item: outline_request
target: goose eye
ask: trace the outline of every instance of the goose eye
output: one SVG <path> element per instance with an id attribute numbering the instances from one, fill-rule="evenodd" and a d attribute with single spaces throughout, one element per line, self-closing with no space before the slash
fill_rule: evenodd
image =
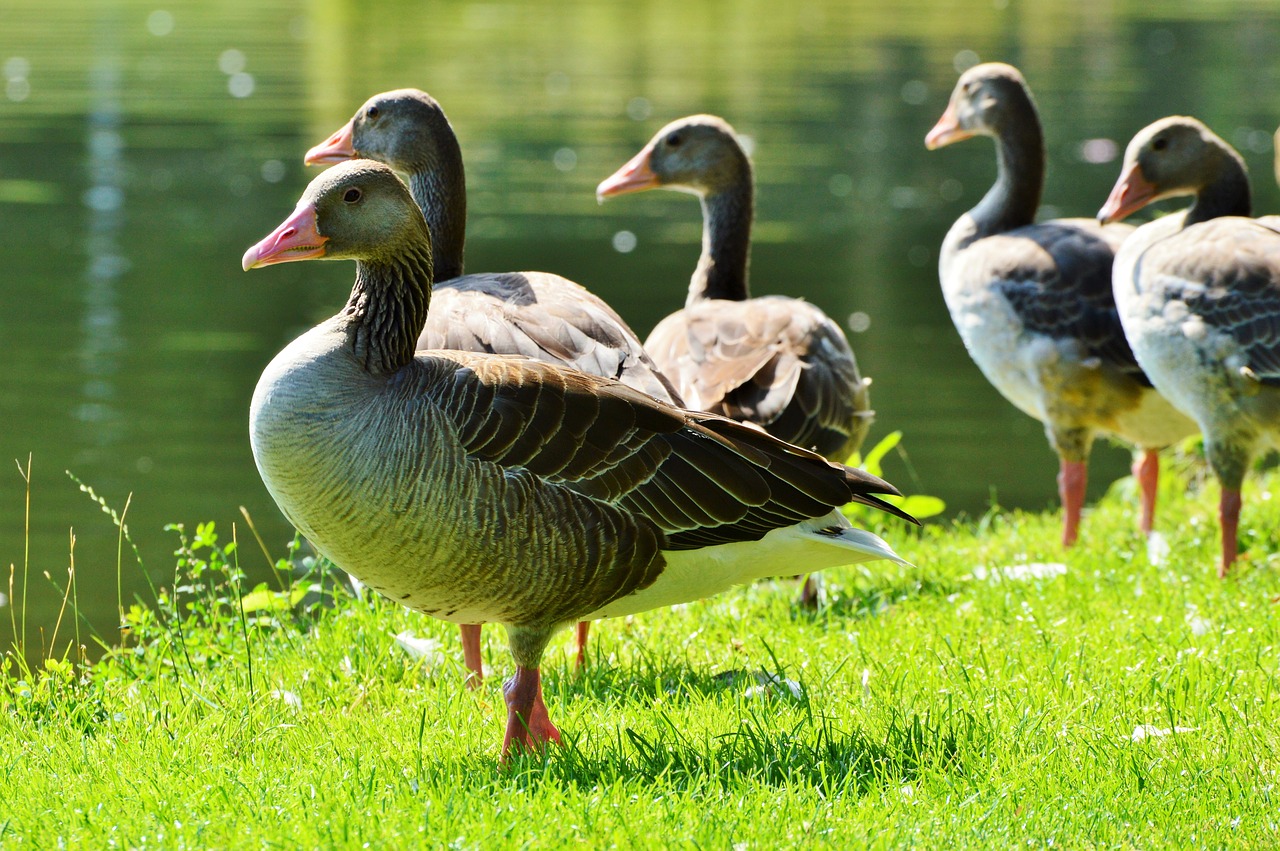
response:
<path id="1" fill-rule="evenodd" d="M 356 188 L 350 188 L 344 193 L 343 200 L 349 204 L 353 204 L 357 202 L 361 199 L 362 195 L 361 191 Z"/>
<path id="2" fill-rule="evenodd" d="M 1164 137 L 1159 137 L 1153 140 L 1152 145 L 1153 150 L 1160 151 L 1166 149 L 1168 146 L 1168 140 Z"/>
<path id="3" fill-rule="evenodd" d="M 379 108 L 376 105 L 368 107 L 366 111 L 366 115 L 368 119 L 373 120 L 379 116 L 380 112 Z"/>
<path id="4" fill-rule="evenodd" d="M 677 133 L 672 133 L 667 137 L 666 142 L 669 147 L 678 147 L 682 141 L 682 137 Z"/>

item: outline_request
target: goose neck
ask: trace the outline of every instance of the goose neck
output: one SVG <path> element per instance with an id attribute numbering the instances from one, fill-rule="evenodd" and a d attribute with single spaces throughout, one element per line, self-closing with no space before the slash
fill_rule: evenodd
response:
<path id="1" fill-rule="evenodd" d="M 1008 121 L 996 137 L 998 172 L 996 181 L 980 203 L 969 212 L 977 226 L 980 236 L 1006 232 L 1033 223 L 1040 203 L 1045 173 L 1045 154 L 1042 128 L 1033 107 L 1028 100 L 1020 120 Z"/>
<path id="2" fill-rule="evenodd" d="M 430 232 L 434 256 L 435 280 L 449 280 L 463 275 L 466 219 L 467 214 L 465 180 L 460 151 L 455 138 L 451 146 L 445 145 L 443 150 L 437 151 L 433 161 L 416 167 L 410 172 L 409 187 L 414 200 L 422 211 Z"/>
<path id="3" fill-rule="evenodd" d="M 1232 151 L 1224 151 L 1216 178 L 1200 190 L 1184 221 L 1184 227 L 1222 216 L 1233 216 L 1252 217 L 1251 190 L 1246 168 L 1242 160 Z"/>
<path id="4" fill-rule="evenodd" d="M 748 274 L 750 236 L 753 214 L 753 194 L 750 179 L 726 189 L 703 195 L 701 199 L 704 223 L 701 255 L 690 284 L 687 306 L 706 299 L 744 300 L 749 297 Z"/>
<path id="5" fill-rule="evenodd" d="M 426 322 L 432 282 L 432 258 L 430 248 L 424 245 L 388 258 L 358 261 L 355 284 L 342 315 L 347 318 L 349 339 L 356 358 L 370 374 L 390 376 L 413 360 L 418 340 Z"/>

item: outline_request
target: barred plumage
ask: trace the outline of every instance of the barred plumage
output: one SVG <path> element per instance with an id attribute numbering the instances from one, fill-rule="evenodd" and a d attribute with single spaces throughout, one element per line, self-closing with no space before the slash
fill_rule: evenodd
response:
<path id="1" fill-rule="evenodd" d="M 1118 253 L 1113 272 L 1114 291 L 1124 327 L 1138 360 L 1158 389 L 1197 423 L 1203 433 L 1207 458 L 1222 487 L 1219 509 L 1223 535 L 1219 574 L 1225 574 L 1236 558 L 1240 489 L 1252 457 L 1260 448 L 1280 446 L 1280 217 L 1252 218 L 1251 192 L 1243 159 L 1232 147 L 1195 118 L 1176 116 L 1157 121 L 1138 133 L 1127 148 L 1121 176 L 1098 217 L 1107 220 L 1121 218 L 1158 199 L 1180 195 L 1196 196 L 1190 209 L 1143 225 Z"/>
<path id="2" fill-rule="evenodd" d="M 1114 253 L 1133 229 L 1084 219 L 1058 219 L 1037 223 L 1046 160 L 1041 122 L 1025 80 L 1017 69 L 1001 63 L 987 63 L 968 69 L 958 80 L 945 111 L 924 142 L 932 149 L 980 135 L 995 139 L 999 172 L 995 183 L 979 203 L 955 222 L 943 242 L 939 257 L 939 278 L 950 315 L 969 353 L 989 382 L 1016 407 L 1041 421 L 1060 462 L 1059 491 L 1064 509 L 1063 544 L 1075 542 L 1085 494 L 1088 456 L 1096 433 L 1107 432 L 1137 447 L 1143 455 L 1133 468 L 1142 490 L 1141 530 L 1152 531 L 1158 471 L 1157 450 L 1194 433 L 1195 425 L 1153 389 L 1134 358 L 1118 318 L 1109 280 Z"/>
<path id="3" fill-rule="evenodd" d="M 429 242 L 428 228 L 404 186 L 386 166 L 358 160 L 337 166 L 312 182 L 293 216 L 245 255 L 244 267 L 322 256 L 357 260 L 357 284 L 346 309 L 293 342 L 268 365 L 255 391 L 249 422 L 255 459 L 268 489 L 289 519 L 331 560 L 381 593 L 429 614 L 460 623 L 498 621 L 507 625 L 518 673 L 507 695 L 510 711 L 504 750 L 558 739 L 541 703 L 537 665 L 549 635 L 573 620 L 628 613 L 712 594 L 798 561 L 816 568 L 898 556 L 881 540 L 851 526 L 834 508 L 855 500 L 910 519 L 875 495 L 897 493 L 890 484 L 724 418 L 675 408 L 610 379 L 512 356 L 443 351 L 405 352 L 404 336 L 426 321 L 428 299 L 404 293 L 414 281 L 424 297 L 431 283 L 418 259 Z"/>

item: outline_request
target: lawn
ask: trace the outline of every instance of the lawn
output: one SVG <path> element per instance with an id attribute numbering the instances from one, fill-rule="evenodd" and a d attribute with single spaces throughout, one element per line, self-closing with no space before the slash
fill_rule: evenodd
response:
<path id="1" fill-rule="evenodd" d="M 190 530 L 176 576 L 147 607 L 133 607 L 126 644 L 87 669 L 59 660 L 0 677 L 0 845 L 7 847 L 649 847 L 764 848 L 824 845 L 835 847 L 1275 847 L 1280 840 L 1276 772 L 1280 758 L 1280 609 L 1278 477 L 1268 474 L 1246 483 L 1241 564 L 1225 582 L 1214 577 L 1216 491 L 1184 468 L 1166 472 L 1159 523 L 1164 545 L 1150 548 L 1135 530 L 1133 482 L 1122 480 L 1086 518 L 1080 546 L 1065 555 L 1058 546 L 1059 516 L 995 511 L 980 519 L 930 523 L 921 533 L 888 522 L 881 531 L 915 567 L 874 565 L 828 572 L 826 605 L 814 614 L 793 609 L 794 582 L 763 583 L 709 600 L 596 626 L 586 674 L 574 674 L 567 631 L 553 644 L 544 669 L 548 703 L 566 746 L 502 767 L 497 758 L 505 712 L 499 684 L 511 668 L 500 628 L 485 628 L 486 658 L 494 673 L 478 691 L 466 691 L 455 627 L 355 594 L 331 575 L 317 604 L 314 573 L 254 591 L 237 581 L 236 561 L 264 558 L 246 529 Z M 295 569 L 305 561 L 298 552 L 272 554 Z"/>

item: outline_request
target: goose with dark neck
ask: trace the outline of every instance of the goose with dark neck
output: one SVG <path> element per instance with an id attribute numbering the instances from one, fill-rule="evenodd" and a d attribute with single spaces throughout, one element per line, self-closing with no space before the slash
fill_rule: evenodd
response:
<path id="1" fill-rule="evenodd" d="M 599 199 L 652 188 L 674 189 L 698 195 L 703 213 L 702 251 L 688 288 L 685 308 L 659 322 L 644 345 L 690 406 L 755 424 L 781 439 L 811 448 L 833 460 L 845 460 L 862 444 L 872 420 L 867 388 L 847 340 L 837 324 L 810 302 L 782 296 L 750 297 L 748 282 L 750 235 L 754 210 L 754 180 L 751 163 L 728 123 L 716 116 L 700 115 L 683 118 L 664 126 L 635 157 L 597 187 Z"/>
<path id="2" fill-rule="evenodd" d="M 623 615 L 704 597 L 776 572 L 778 564 L 804 562 L 816 568 L 898 557 L 880 538 L 851 526 L 836 508 L 851 500 L 912 519 L 875 495 L 896 492 L 879 478 L 839 465 L 724 417 L 675 408 L 613 380 L 518 357 L 454 351 L 415 351 L 416 338 L 431 312 L 431 253 L 428 227 L 404 184 L 385 165 L 359 160 L 337 165 L 311 182 L 289 219 L 244 254 L 244 268 L 319 258 L 356 260 L 356 281 L 345 309 L 292 342 L 268 364 L 254 392 L 250 413 L 251 446 L 263 482 L 285 515 L 326 557 L 383 595 L 428 614 L 458 623 L 502 622 L 507 630 L 517 673 L 504 689 L 508 713 L 503 755 L 560 740 L 541 697 L 540 658 L 554 632 L 576 621 Z"/>
<path id="3" fill-rule="evenodd" d="M 1219 513 L 1222 536 L 1218 573 L 1223 577 L 1238 557 L 1237 537 L 1243 479 L 1255 454 L 1264 447 L 1280 447 L 1280 217 L 1252 218 L 1251 192 L 1245 162 L 1228 143 L 1195 118 L 1176 116 L 1159 120 L 1137 134 L 1127 148 L 1120 177 L 1099 214 L 1100 221 L 1118 221 L 1154 201 L 1191 195 L 1194 203 L 1184 212 L 1167 215 L 1140 227 L 1118 253 L 1113 272 L 1114 291 L 1123 324 L 1135 354 L 1157 388 L 1201 427 L 1208 462 L 1221 486 Z"/>
<path id="4" fill-rule="evenodd" d="M 750 236 L 754 212 L 754 177 L 751 162 L 728 122 L 716 116 L 694 115 L 669 123 L 630 161 L 598 186 L 598 199 L 659 187 L 694 193 L 700 200 L 703 216 L 702 251 L 690 281 L 685 307 L 662 320 L 649 335 L 644 345 L 690 406 L 758 425 L 778 438 L 810 448 L 834 461 L 845 461 L 860 448 L 873 420 L 867 380 L 860 375 L 854 353 L 839 326 L 818 307 L 800 299 L 781 296 L 751 297 L 748 285 Z M 811 608 L 818 603 L 818 583 L 811 577 L 803 584 L 800 603 Z"/>
<path id="5" fill-rule="evenodd" d="M 1060 462 L 1059 491 L 1064 510 L 1063 545 L 1076 542 L 1086 486 L 1087 460 L 1095 434 L 1104 431 L 1136 446 L 1140 453 L 1132 468 L 1142 493 L 1140 528 L 1147 534 L 1153 527 L 1158 473 L 1158 450 L 1194 432 L 1196 426 L 1156 392 L 1135 359 L 1121 327 L 1110 285 L 1112 260 L 1131 228 L 1103 227 L 1090 219 L 1063 219 L 1034 223 L 1044 184 L 1045 150 L 1040 120 L 1024 78 L 1013 66 L 990 62 L 967 70 L 958 80 L 944 114 L 926 137 L 926 147 L 934 149 L 982 134 L 995 139 L 998 168 L 996 182 L 977 205 L 954 222 L 940 251 L 939 276 L 945 301 L 967 350 L 990 383 L 1016 407 L 1041 421 Z"/>
<path id="6" fill-rule="evenodd" d="M 410 190 L 433 235 L 436 277 L 432 309 L 418 347 L 519 355 L 616 379 L 660 400 L 679 405 L 683 401 L 643 348 L 638 337 L 610 306 L 585 288 L 561 276 L 544 272 L 487 273 L 463 275 L 467 207 L 464 166 L 459 141 L 439 102 L 421 89 L 400 89 L 375 95 L 359 108 L 350 121 L 305 156 L 308 164 L 335 163 L 358 157 L 384 162 L 407 177 Z M 474 624 L 460 627 L 471 686 L 482 681 L 480 628 Z M 585 665 L 588 625 L 584 623 L 578 629 L 578 664 Z"/>

